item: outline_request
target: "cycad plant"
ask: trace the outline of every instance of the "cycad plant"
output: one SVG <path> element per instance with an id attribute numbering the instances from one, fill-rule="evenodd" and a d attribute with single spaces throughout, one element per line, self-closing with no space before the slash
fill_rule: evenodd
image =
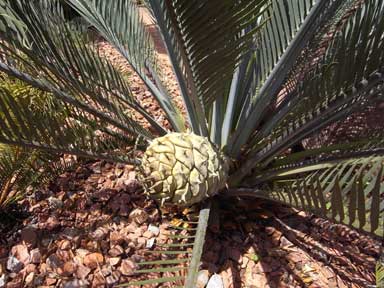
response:
<path id="1" fill-rule="evenodd" d="M 66 115 L 65 120 L 53 113 L 37 114 L 15 98 L 12 89 L 0 88 L 0 143 L 58 154 L 65 153 L 138 165 L 147 194 L 163 205 L 170 204 L 182 207 L 196 205 L 201 209 L 185 286 L 194 288 L 213 194 L 259 197 L 294 206 L 380 236 L 383 232 L 383 162 L 384 142 L 382 129 L 365 129 L 348 138 L 333 139 L 329 144 L 320 138 L 340 123 L 346 123 L 356 115 L 378 109 L 383 97 L 384 61 L 384 2 L 380 0 L 155 0 L 145 1 L 163 38 L 185 108 L 179 111 L 164 81 L 151 37 L 144 26 L 135 0 L 65 0 L 85 21 L 66 21 L 60 2 L 53 0 L 0 0 L 0 71 L 50 94 Z M 163 124 L 147 111 L 133 95 L 124 75 L 102 56 L 85 32 L 90 25 L 118 50 L 146 85 L 167 119 Z"/>
<path id="2" fill-rule="evenodd" d="M 33 189 L 49 183 L 49 181 L 71 167 L 75 163 L 70 159 L 64 159 L 60 154 L 54 153 L 47 153 L 41 150 L 35 150 L 28 147 L 0 144 L 0 214 L 7 211 L 11 204 L 24 197 L 27 192 L 33 192 Z M 62 108 L 56 104 L 52 95 L 29 86 L 21 81 L 0 73 L 0 85 L 1 89 L 6 89 L 11 92 L 13 98 L 9 100 L 19 104 L 26 109 L 30 110 L 37 115 L 42 115 L 43 118 L 49 118 L 51 114 L 57 120 L 61 119 L 63 123 L 67 117 Z M 6 114 L 2 114 L 1 117 L 7 117 L 13 119 L 16 115 L 9 109 Z"/>

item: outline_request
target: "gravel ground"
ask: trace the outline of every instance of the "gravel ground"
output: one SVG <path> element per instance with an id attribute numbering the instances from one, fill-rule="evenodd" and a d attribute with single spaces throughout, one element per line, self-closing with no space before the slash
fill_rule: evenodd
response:
<path id="1" fill-rule="evenodd" d="M 130 281 L 158 277 L 155 273 L 144 275 L 134 273 L 138 263 L 146 259 L 164 259 L 159 255 L 146 252 L 169 241 L 169 221 L 175 221 L 177 215 L 159 210 L 155 203 L 144 198 L 134 167 L 127 165 L 113 164 L 103 161 L 83 163 L 74 171 L 69 171 L 58 178 L 48 188 L 37 193 L 35 197 L 23 200 L 20 205 L 27 215 L 17 223 L 6 218 L 1 224 L 0 263 L 0 287 L 111 287 Z M 374 284 L 374 268 L 381 244 L 379 240 L 306 213 L 278 205 L 259 200 L 219 199 L 220 206 L 214 212 L 208 231 L 198 287 L 213 287 L 364 287 Z M 125 72 L 132 85 L 132 93 L 165 126 L 170 127 L 161 111 L 139 78 L 113 48 L 100 39 L 98 44 L 101 52 Z M 177 93 L 177 87 L 164 49 L 155 28 L 146 16 L 147 27 L 155 37 L 161 67 L 169 89 L 180 109 L 182 105 Z M 144 287 L 174 287 L 176 284 L 148 285 Z M 183 276 L 184 271 L 174 274 L 160 274 L 160 276 Z"/>
<path id="2" fill-rule="evenodd" d="M 138 263 L 145 260 L 165 259 L 159 255 L 146 252 L 169 242 L 169 223 L 177 217 L 158 209 L 154 202 L 148 200 L 144 197 L 134 169 L 128 165 L 116 165 L 106 162 L 84 163 L 75 170 L 62 175 L 45 191 L 38 192 L 36 197 L 24 200 L 19 204 L 30 214 L 19 225 L 12 227 L 3 227 L 0 255 L 0 281 L 6 282 L 5 287 L 112 287 L 119 283 L 161 276 L 175 276 L 184 274 L 160 274 L 140 275 L 134 273 Z M 374 282 L 374 265 L 379 253 L 380 241 L 300 211 L 262 201 L 218 198 L 220 204 L 212 218 L 207 236 L 202 268 L 199 279 L 204 283 L 205 279 L 218 277 L 225 287 L 367 287 Z M 175 287 L 171 284 L 160 287 Z M 177 256 L 182 258 L 187 254 Z"/>

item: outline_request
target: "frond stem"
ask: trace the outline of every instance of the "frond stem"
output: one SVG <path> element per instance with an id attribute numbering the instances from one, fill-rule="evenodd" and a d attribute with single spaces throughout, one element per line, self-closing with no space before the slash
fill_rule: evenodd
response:
<path id="1" fill-rule="evenodd" d="M 109 116 L 94 109 L 89 105 L 73 98 L 68 95 L 62 91 L 54 87 L 47 83 L 32 78 L 31 76 L 5 64 L 5 63 L 0 62 L 0 70 L 29 84 L 44 91 L 49 92 L 53 94 L 60 99 L 65 102 L 81 109 L 95 116 L 100 119 L 105 121 L 130 134 L 134 134 L 138 135 L 138 132 L 133 130 L 127 126 L 117 121 Z M 152 139 L 146 135 L 142 135 L 148 140 Z"/>
<path id="2" fill-rule="evenodd" d="M 192 253 L 192 256 L 184 288 L 194 288 L 196 283 L 201 257 L 203 250 L 208 223 L 210 212 L 211 203 L 207 202 L 204 207 L 200 211 L 199 215 L 199 219 Z"/>

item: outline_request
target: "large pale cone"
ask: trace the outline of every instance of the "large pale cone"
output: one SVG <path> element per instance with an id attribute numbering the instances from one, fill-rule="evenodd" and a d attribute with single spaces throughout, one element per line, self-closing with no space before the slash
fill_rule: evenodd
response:
<path id="1" fill-rule="evenodd" d="M 143 157 L 142 162 L 143 181 L 147 193 L 153 198 L 158 200 L 162 203 L 167 202 L 185 206 L 200 202 L 206 198 L 212 196 L 225 186 L 228 170 L 227 160 L 224 155 L 220 152 L 205 138 L 194 134 L 182 133 L 172 133 L 155 139 L 147 149 Z"/>

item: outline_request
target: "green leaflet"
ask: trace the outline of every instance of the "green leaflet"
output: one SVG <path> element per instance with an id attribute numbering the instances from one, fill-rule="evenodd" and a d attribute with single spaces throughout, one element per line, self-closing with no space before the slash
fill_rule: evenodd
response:
<path id="1" fill-rule="evenodd" d="M 140 12 L 135 2 L 120 0 L 112 2 L 96 0 L 91 1 L 77 0 L 70 0 L 70 4 L 111 43 L 117 48 L 117 49 L 128 61 L 147 86 L 149 90 L 154 96 L 168 117 L 175 131 L 184 133 L 185 127 L 184 121 L 180 112 L 175 105 L 165 87 L 163 86 L 159 76 L 161 73 L 157 66 L 156 55 L 153 42 L 142 22 Z M 160 81 L 153 81 L 146 75 L 149 71 L 152 77 Z"/>
<path id="2" fill-rule="evenodd" d="M 48 154 L 41 151 L 37 151 L 23 147 L 12 146 L 0 144 L 0 207 L 4 208 L 8 205 L 22 198 L 28 189 L 46 184 L 53 178 L 74 165 L 73 161 L 63 159 L 58 154 Z M 24 83 L 10 79 L 10 78 L 0 74 L 1 80 L 0 89 L 10 89 L 15 102 L 22 103 L 22 108 L 41 114 L 48 114 L 53 104 L 48 93 L 45 93 L 27 86 Z M 5 118 L 8 123 L 12 122 L 12 132 L 2 130 L 2 133 L 9 135 L 16 133 L 19 137 L 21 133 L 17 133 L 17 128 L 27 128 L 23 123 L 18 123 L 19 116 L 0 109 L 0 121 L 2 128 L 6 130 L 4 123 Z M 64 114 L 55 111 L 57 119 L 64 121 Z M 24 97 L 27 95 L 31 97 Z"/>
<path id="3" fill-rule="evenodd" d="M 88 38 L 77 31 L 77 27 L 65 22 L 60 16 L 62 12 L 60 6 L 53 2 L 40 1 L 32 2 L 20 0 L 12 3 L 20 11 L 17 15 L 22 22 L 28 27 L 25 40 L 36 45 L 31 49 L 26 47 L 14 37 L 12 31 L 7 31 L 2 37 L 6 40 L 0 45 L 3 52 L 7 51 L 7 60 L 22 61 L 25 71 L 19 71 L 27 74 L 36 82 L 40 82 L 39 89 L 42 85 L 47 90 L 56 94 L 65 93 L 67 97 L 60 97 L 64 102 L 74 104 L 92 114 L 111 122 L 112 124 L 125 132 L 151 139 L 152 135 L 132 118 L 133 114 L 127 113 L 128 109 L 132 109 L 143 116 L 159 133 L 165 133 L 165 129 L 160 126 L 141 106 L 133 97 L 128 84 L 121 73 L 107 60 L 99 54 Z M 26 75 L 19 73 L 16 77 L 26 80 Z M 18 68 L 11 65 L 7 63 L 12 68 Z M 23 56 L 20 60 L 19 54 Z"/>
<path id="4" fill-rule="evenodd" d="M 384 268 L 383 261 L 382 257 L 377 261 L 375 274 L 376 278 L 376 286 L 377 288 L 381 288 L 384 287 Z"/>
<path id="5" fill-rule="evenodd" d="M 383 57 L 383 41 L 378 40 L 384 28 L 384 21 L 382 15 L 384 11 L 383 5 L 371 0 L 366 3 L 365 8 L 358 9 L 355 13 L 349 13 L 348 21 L 342 23 L 333 40 L 322 55 L 297 84 L 291 95 L 287 95 L 287 100 L 276 109 L 275 113 L 280 120 L 271 124 L 266 123 L 270 128 L 267 132 L 262 129 L 255 136 L 250 143 L 248 159 L 239 171 L 232 176 L 232 184 L 238 183 L 250 169 L 261 162 L 266 166 L 278 155 L 300 141 L 314 134 L 330 124 L 345 118 L 355 111 L 363 110 L 368 103 L 375 103 L 380 97 L 382 88 L 381 84 L 384 78 L 380 61 L 361 61 L 359 52 L 365 53 L 369 59 L 373 58 L 377 60 Z M 282 111 L 284 116 L 280 118 L 279 112 Z M 359 21 L 362 17 L 367 20 Z M 368 38 L 369 33 L 374 36 Z M 274 121 L 274 117 L 271 117 L 270 121 Z M 368 41 L 360 41 L 365 38 Z"/>
<path id="6" fill-rule="evenodd" d="M 315 167 L 311 173 L 310 169 L 293 170 L 289 173 L 281 174 L 281 178 L 274 181 L 272 186 L 264 192 L 260 192 L 259 196 L 272 199 L 331 219 L 337 222 L 342 223 L 372 233 L 383 236 L 384 205 L 380 196 L 384 190 L 383 175 L 384 161 L 384 157 L 380 156 L 368 157 L 342 161 L 337 164 L 329 166 Z"/>
<path id="7" fill-rule="evenodd" d="M 191 5 L 191 1 L 150 1 L 152 9 L 162 31 L 186 107 L 195 134 L 209 136 L 209 131 L 207 125 L 215 115 L 213 102 L 219 99 L 225 104 L 229 93 L 230 82 L 242 56 L 247 52 L 252 45 L 253 39 L 259 29 L 259 18 L 269 1 L 264 0 L 244 1 L 210 1 L 202 0 Z M 223 120 L 219 120 L 218 125 L 220 125 Z M 204 15 L 200 13 L 204 10 Z"/>

